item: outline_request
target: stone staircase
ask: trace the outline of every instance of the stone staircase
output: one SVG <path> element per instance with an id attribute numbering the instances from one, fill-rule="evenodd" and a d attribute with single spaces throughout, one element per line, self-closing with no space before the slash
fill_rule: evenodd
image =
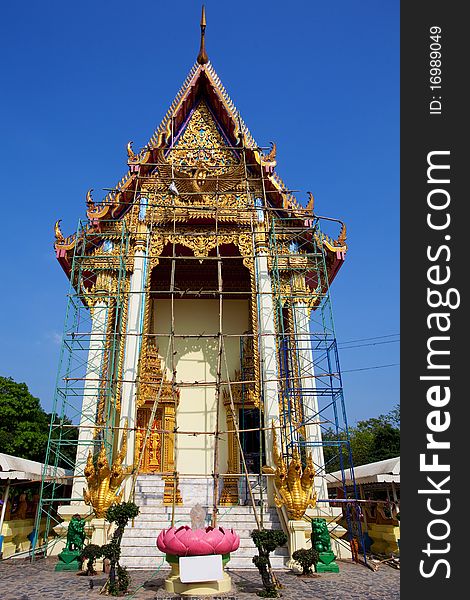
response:
<path id="1" fill-rule="evenodd" d="M 161 530 L 171 527 L 172 507 L 162 505 L 164 483 L 159 476 L 142 475 L 137 478 L 135 501 L 141 510 L 139 516 L 127 526 L 123 537 L 120 563 L 130 569 L 157 569 L 165 557 L 156 546 L 156 539 Z M 257 527 L 252 506 L 240 506 L 228 507 L 220 506 L 219 510 L 218 523 L 221 527 L 232 528 L 240 535 L 240 548 L 231 555 L 231 559 L 227 566 L 232 569 L 249 569 L 256 568 L 252 562 L 252 558 L 257 552 L 249 533 Z M 203 507 L 207 507 L 208 515 L 206 522 L 210 522 L 211 506 L 208 496 L 212 494 L 208 480 L 188 480 L 180 481 L 180 489 L 185 505 L 175 507 L 175 526 L 191 525 L 190 512 L 193 506 L 199 502 Z M 287 546 L 283 546 L 271 554 L 271 562 L 274 569 L 284 569 L 289 556 Z M 264 525 L 266 529 L 281 529 L 276 508 L 266 508 L 264 514 Z"/>

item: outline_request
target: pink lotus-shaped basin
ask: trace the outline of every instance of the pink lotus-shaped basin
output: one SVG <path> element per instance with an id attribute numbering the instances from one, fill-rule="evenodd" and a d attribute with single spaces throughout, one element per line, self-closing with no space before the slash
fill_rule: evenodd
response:
<path id="1" fill-rule="evenodd" d="M 233 529 L 225 529 L 221 527 L 215 528 L 209 526 L 203 529 L 197 529 L 193 530 L 188 526 L 182 526 L 178 528 L 172 527 L 161 532 L 157 539 L 157 546 L 159 550 L 168 554 L 179 556 L 196 556 L 218 554 L 226 554 L 238 549 L 240 541 L 239 535 L 234 532 Z"/>

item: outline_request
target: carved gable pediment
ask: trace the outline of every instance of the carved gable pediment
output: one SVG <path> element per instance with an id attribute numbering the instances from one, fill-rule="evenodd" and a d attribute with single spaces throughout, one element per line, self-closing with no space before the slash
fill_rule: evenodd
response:
<path id="1" fill-rule="evenodd" d="M 165 221 L 165 206 L 171 206 L 171 219 L 174 215 L 173 206 L 189 209 L 180 211 L 179 220 L 196 219 L 214 217 L 217 209 L 219 220 L 240 220 L 239 210 L 253 206 L 253 199 L 258 187 L 247 183 L 247 169 L 242 150 L 231 146 L 207 103 L 202 99 L 195 107 L 185 126 L 176 137 L 171 150 L 162 148 L 158 149 L 155 173 L 144 185 L 144 193 L 156 197 L 157 201 L 151 204 L 157 205 L 155 219 Z M 244 218 L 249 219 L 248 210 Z"/>

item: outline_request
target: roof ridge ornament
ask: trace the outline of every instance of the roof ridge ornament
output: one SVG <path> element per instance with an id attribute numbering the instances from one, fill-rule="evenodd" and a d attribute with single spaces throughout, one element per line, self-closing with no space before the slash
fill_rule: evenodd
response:
<path id="1" fill-rule="evenodd" d="M 307 192 L 309 199 L 306 209 L 307 211 L 311 211 L 313 215 L 314 211 L 314 202 L 315 202 L 313 194 L 309 191 L 310 192 Z"/>
<path id="2" fill-rule="evenodd" d="M 206 6 L 202 5 L 202 12 L 200 25 L 201 31 L 201 35 L 200 48 L 199 53 L 197 57 L 197 62 L 201 65 L 207 64 L 209 61 L 205 46 L 205 34 L 206 24 L 205 7 Z"/>
<path id="3" fill-rule="evenodd" d="M 65 242 L 65 239 L 60 228 L 60 224 L 62 220 L 63 219 L 60 219 L 55 222 L 54 228 L 55 238 L 55 242 L 60 244 L 61 243 Z"/>
<path id="4" fill-rule="evenodd" d="M 335 245 L 340 246 L 344 246 L 347 238 L 346 230 L 346 226 L 344 222 L 341 222 L 341 228 L 340 233 L 338 238 L 335 242 Z"/>
<path id="5" fill-rule="evenodd" d="M 127 150 L 128 158 L 134 158 L 135 156 L 135 154 L 132 148 L 133 142 L 134 141 L 129 141 L 127 145 Z"/>
<path id="6" fill-rule="evenodd" d="M 92 195 L 93 188 L 89 189 L 86 195 L 86 200 L 87 210 L 90 211 L 94 209 L 95 208 L 95 204 L 93 200 Z"/>

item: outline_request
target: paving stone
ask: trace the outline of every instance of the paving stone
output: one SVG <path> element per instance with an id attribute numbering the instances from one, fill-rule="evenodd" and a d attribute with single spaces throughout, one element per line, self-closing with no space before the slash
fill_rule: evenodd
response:
<path id="1" fill-rule="evenodd" d="M 399 571 L 387 565 L 382 565 L 376 573 L 363 566 L 345 561 L 339 561 L 340 574 L 327 573 L 307 578 L 288 572 L 278 572 L 277 576 L 283 586 L 282 592 L 282 600 L 399 600 L 400 596 L 399 584 L 400 580 Z M 98 594 L 107 577 L 102 574 L 92 577 L 88 577 L 69 572 L 55 572 L 56 557 L 52 557 L 45 559 L 39 559 L 32 563 L 26 560 L 12 559 L 0 562 L 0 600 L 99 600 L 105 597 Z M 166 564 L 162 567 L 146 570 L 129 571 L 132 577 L 131 592 L 125 597 L 129 600 L 168 600 L 182 597 L 167 593 L 164 589 L 164 580 L 168 573 Z M 231 593 L 215 596 L 224 600 L 246 600 L 259 598 L 255 592 L 262 590 L 261 579 L 257 570 L 229 570 L 234 585 Z M 89 588 L 93 581 L 93 589 Z"/>

